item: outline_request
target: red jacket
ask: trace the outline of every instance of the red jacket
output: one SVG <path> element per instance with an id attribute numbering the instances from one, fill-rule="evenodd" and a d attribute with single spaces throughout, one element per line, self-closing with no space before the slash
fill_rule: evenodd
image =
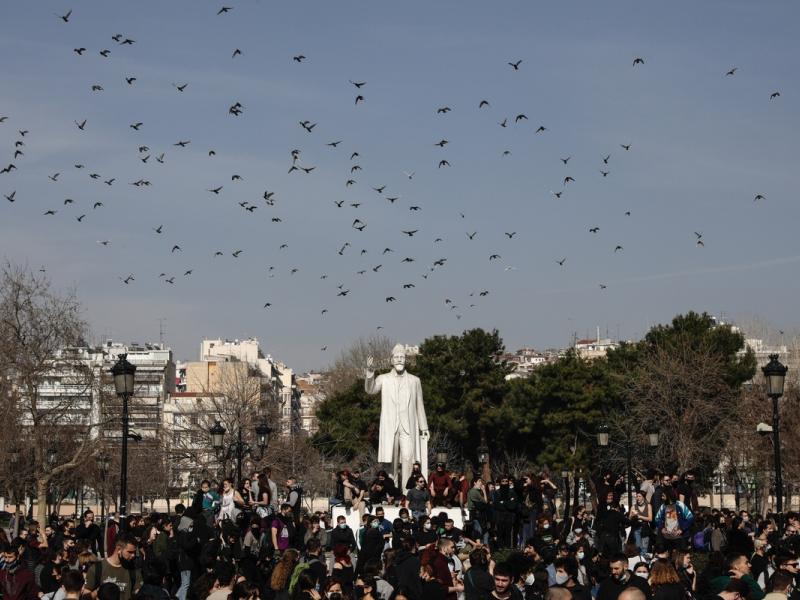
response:
<path id="1" fill-rule="evenodd" d="M 2 592 L 3 600 L 38 600 L 39 589 L 35 582 L 33 573 L 29 570 L 20 566 L 13 574 L 5 569 L 0 570 L 0 589 Z"/>

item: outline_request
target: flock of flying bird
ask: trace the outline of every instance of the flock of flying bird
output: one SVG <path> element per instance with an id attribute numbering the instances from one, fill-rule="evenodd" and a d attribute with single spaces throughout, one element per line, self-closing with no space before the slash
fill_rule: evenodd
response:
<path id="1" fill-rule="evenodd" d="M 371 256 L 370 249 L 359 246 L 357 236 L 368 227 L 367 218 L 357 212 L 363 203 L 338 199 L 333 201 L 333 210 L 355 210 L 348 234 L 336 251 L 340 257 L 353 253 L 360 257 Z M 371 251 L 378 255 L 367 267 L 354 271 L 353 275 L 366 276 L 380 271 L 392 260 L 406 265 L 418 262 L 411 252 L 400 254 L 389 245 Z M 412 290 L 448 264 L 448 257 L 441 256 L 425 267 L 415 278 L 409 277 L 383 297 L 385 303 L 399 302 L 401 292 Z M 10 162 L 0 170 L 0 176 L 12 176 L 24 170 L 30 130 L 20 126 L 14 138 Z M 103 176 L 82 163 L 74 163 L 73 168 L 87 173 L 88 178 L 109 187 L 126 184 L 138 188 L 150 188 L 153 184 L 149 179 L 141 178 L 125 182 L 118 176 Z M 490 290 L 478 288 L 461 300 L 442 298 L 443 305 L 460 320 L 464 310 L 475 307 L 477 302 L 490 294 Z M 344 190 L 360 185 L 359 180 L 364 171 L 359 151 L 351 150 L 349 154 L 349 168 L 341 175 Z M 317 167 L 305 162 L 302 148 L 287 149 L 287 174 L 292 175 L 311 175 Z M 265 190 L 259 199 L 237 201 L 241 209 L 251 214 L 275 207 L 279 199 L 275 191 Z M 165 164 L 169 158 L 167 149 L 155 150 L 146 143 L 136 142 L 137 158 L 144 165 Z M 305 119 L 298 122 L 312 144 L 323 145 L 334 152 L 346 140 L 318 141 L 317 122 Z M 137 40 L 119 32 L 108 37 L 117 47 L 113 50 L 102 48 L 95 51 L 106 60 L 122 48 L 135 48 Z M 351 86 L 354 106 L 366 104 L 369 88 L 367 81 L 350 79 L 342 84 Z M 398 204 L 402 196 L 382 184 L 368 186 L 390 205 Z M 529 127 L 527 114 L 519 113 L 496 122 L 498 127 Z M 562 199 L 576 179 L 566 171 L 560 181 L 561 187 L 550 192 L 554 200 Z M 195 268 L 185 268 L 181 275 L 160 272 L 157 277 L 166 285 L 176 285 L 180 278 L 193 276 Z M 48 217 L 64 215 L 77 200 L 65 197 L 60 206 L 48 208 L 41 213 Z M 244 179 L 242 175 L 233 173 L 227 182 L 205 190 L 216 197 L 225 194 L 227 185 L 233 186 Z M 613 153 L 607 153 L 598 160 L 598 175 L 604 179 L 609 176 Z M 353 287 L 340 281 L 331 291 L 331 302 L 351 294 Z M 105 208 L 103 201 L 93 202 L 91 210 L 69 215 L 81 225 L 90 213 Z M 238 248 L 233 250 L 214 250 L 213 258 L 238 258 L 247 250 Z M 246 107 L 237 100 L 227 110 L 231 119 L 245 116 Z M 77 135 L 82 135 L 91 125 L 91 116 L 73 120 Z M 503 66 L 515 73 L 524 73 L 525 59 L 513 59 Z M 453 109 L 450 105 L 430 108 L 444 123 Z M 546 124 L 537 123 L 529 130 L 533 136 L 545 136 L 551 134 Z M 2 193 L 7 203 L 26 202 L 15 189 Z M 171 83 L 178 94 L 191 94 L 191 83 L 183 81 Z M 421 227 L 400 230 L 397 235 L 417 241 Z M 169 151 L 179 152 L 192 144 L 192 139 L 177 139 Z M 126 86 L 135 86 L 140 80 L 135 74 L 119 73 Z M 124 285 L 132 285 L 141 275 L 127 273 L 118 277 Z M 150 235 L 159 238 L 166 234 L 164 224 L 153 224 Z M 443 155 L 430 168 L 449 169 L 452 163 Z M 479 111 L 492 110 L 491 100 L 483 98 L 475 102 Z M 632 143 L 618 141 L 616 147 L 623 153 L 636 151 Z M 73 10 L 55 16 L 68 26 L 73 22 Z M 224 18 L 234 10 L 234 6 L 222 6 L 216 11 L 216 17 Z M 89 94 L 102 94 L 105 90 L 102 84 L 93 83 L 88 86 Z M 450 142 L 446 137 L 430 142 L 445 152 Z M 479 235 L 479 230 L 470 231 L 464 226 L 466 240 L 473 243 Z M 138 133 L 144 126 L 144 122 L 136 121 L 127 125 L 131 132 Z M 303 53 L 291 56 L 291 61 L 300 65 L 309 60 Z M 180 243 L 172 243 L 168 253 L 174 255 L 184 252 Z M 646 68 L 645 58 L 634 57 L 632 68 Z M 90 52 L 84 45 L 72 49 L 77 58 Z M 10 115 L 0 115 L 0 126 L 8 127 L 13 120 Z M 706 246 L 702 233 L 695 231 L 695 244 L 700 247 Z M 488 262 L 501 261 L 502 257 L 496 250 L 488 254 Z M 243 49 L 233 48 L 230 57 L 233 61 L 244 55 Z M 409 204 L 407 209 L 414 214 L 424 211 L 420 204 Z M 47 175 L 51 183 L 59 185 L 60 171 Z M 559 157 L 564 168 L 570 169 L 571 155 Z M 442 235 L 433 237 L 434 248 L 444 244 L 446 239 Z M 275 224 L 283 223 L 282 218 L 275 211 L 268 219 Z M 553 257 L 557 266 L 564 268 L 568 257 Z M 510 244 L 517 235 L 517 231 L 508 231 L 503 235 Z M 404 178 L 413 183 L 416 171 L 403 171 Z M 268 266 L 266 276 L 273 279 L 277 274 L 275 266 Z M 767 96 L 770 102 L 780 98 L 780 91 L 774 91 Z M 624 251 L 623 244 L 613 244 L 613 255 Z M 599 235 L 600 226 L 588 227 L 588 234 Z M 323 317 L 331 311 L 326 302 L 319 310 Z M 734 77 L 739 69 L 732 67 L 723 76 Z M 111 240 L 103 239 L 96 242 L 103 247 L 113 244 Z M 271 309 L 274 303 L 267 298 L 262 309 Z M 280 252 L 290 250 L 287 242 L 278 246 Z M 753 201 L 765 200 L 764 194 L 756 193 Z M 516 266 L 502 265 L 504 271 L 515 271 Z M 207 150 L 208 159 L 216 157 L 216 151 Z M 291 267 L 289 275 L 299 273 L 299 267 Z M 321 272 L 319 279 L 327 281 L 328 275 Z M 511 150 L 502 150 L 502 156 L 509 156 Z M 466 224 L 466 215 L 459 212 L 459 216 Z M 597 283 L 601 290 L 608 286 L 604 283 Z M 625 217 L 632 216 L 629 210 L 624 212 Z M 6 186 L 1 177 L 0 185 Z"/>

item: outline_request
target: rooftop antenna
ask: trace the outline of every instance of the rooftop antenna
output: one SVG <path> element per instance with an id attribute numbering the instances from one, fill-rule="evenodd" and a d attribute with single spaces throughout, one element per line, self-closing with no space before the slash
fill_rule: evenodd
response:
<path id="1" fill-rule="evenodd" d="M 164 338 L 166 331 L 166 318 L 160 318 L 158 319 L 159 325 L 159 341 L 162 345 L 164 342 Z"/>

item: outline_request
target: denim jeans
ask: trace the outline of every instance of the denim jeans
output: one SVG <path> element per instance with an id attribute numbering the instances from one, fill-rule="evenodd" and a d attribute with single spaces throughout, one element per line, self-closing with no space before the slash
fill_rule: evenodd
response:
<path id="1" fill-rule="evenodd" d="M 176 593 L 176 597 L 180 600 L 186 600 L 190 585 L 191 574 L 191 570 L 181 570 L 180 573 L 180 578 L 181 582 L 179 587 Z"/>
<path id="2" fill-rule="evenodd" d="M 641 528 L 640 528 L 633 531 L 634 541 L 641 554 L 646 554 L 648 553 L 650 538 L 648 537 L 642 537 Z"/>

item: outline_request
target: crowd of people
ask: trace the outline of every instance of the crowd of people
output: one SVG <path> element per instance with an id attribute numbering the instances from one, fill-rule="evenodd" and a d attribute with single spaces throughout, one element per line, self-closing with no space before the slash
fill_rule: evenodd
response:
<path id="1" fill-rule="evenodd" d="M 78 519 L 63 519 L 43 525 L 30 520 L 20 535 L 10 538 L 0 529 L 0 592 L 4 600 L 383 600 L 800 600 L 795 587 L 798 574 L 800 515 L 792 513 L 755 518 L 746 511 L 699 510 L 694 474 L 649 473 L 638 483 L 631 507 L 622 504 L 628 493 L 624 480 L 609 471 L 598 473 L 593 483 L 595 502 L 578 504 L 567 514 L 555 508 L 555 486 L 545 472 L 486 481 L 449 473 L 441 463 L 426 477 L 417 464 L 411 477 L 399 487 L 384 470 L 367 482 L 356 469 L 337 472 L 337 487 L 329 510 L 312 512 L 304 508 L 302 488 L 294 477 L 279 486 L 266 469 L 238 483 L 226 478 L 219 486 L 203 480 L 188 506 L 176 505 L 174 513 L 131 516 L 102 529 L 89 509 Z M 347 516 L 355 517 L 361 525 L 353 530 Z M 455 507 L 463 519 L 449 517 Z M 385 518 L 389 508 L 396 519 Z"/>

